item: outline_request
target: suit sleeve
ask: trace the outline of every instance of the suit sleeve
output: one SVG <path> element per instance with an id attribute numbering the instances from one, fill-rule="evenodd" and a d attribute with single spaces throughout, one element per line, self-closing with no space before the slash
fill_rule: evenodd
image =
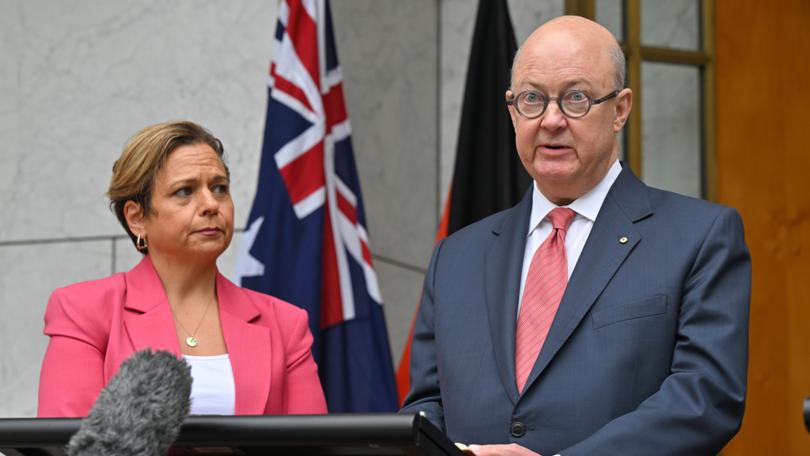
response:
<path id="1" fill-rule="evenodd" d="M 684 284 L 678 324 L 678 333 L 669 375 L 656 393 L 646 399 L 633 411 L 611 421 L 589 437 L 560 452 L 563 456 L 601 454 L 641 455 L 646 454 L 716 454 L 736 433 L 741 425 L 746 389 L 751 269 L 750 257 L 744 239 L 741 219 L 735 210 L 724 209 L 713 222 L 706 235 Z"/>
<path id="2" fill-rule="evenodd" d="M 104 385 L 103 367 L 104 363 L 103 349 L 106 343 L 105 331 L 98 328 L 100 316 L 82 305 L 82 300 L 68 289 L 56 289 L 49 300 L 46 311 L 44 332 L 50 339 L 44 358 L 40 374 L 37 416 L 42 417 L 81 417 L 86 416 Z"/>
<path id="3" fill-rule="evenodd" d="M 410 375 L 411 388 L 404 402 L 401 412 L 406 413 L 416 413 L 423 412 L 429 420 L 441 430 L 445 430 L 443 408 L 441 398 L 439 376 L 436 357 L 434 318 L 434 292 L 437 264 L 444 241 L 435 247 L 424 282 L 423 291 L 412 341 Z"/>
<path id="4" fill-rule="evenodd" d="M 284 396 L 287 401 L 287 414 L 327 414 L 327 409 L 324 395 L 317 371 L 317 367 L 311 352 L 313 337 L 309 329 L 307 313 L 305 311 L 296 309 L 296 317 L 286 343 L 286 390 Z"/>

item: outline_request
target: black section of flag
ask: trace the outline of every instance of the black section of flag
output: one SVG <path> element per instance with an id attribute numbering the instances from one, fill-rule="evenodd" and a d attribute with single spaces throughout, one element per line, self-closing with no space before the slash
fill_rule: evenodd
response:
<path id="1" fill-rule="evenodd" d="M 509 86 L 510 68 L 517 46 L 506 0 L 480 0 L 468 68 L 451 191 L 448 234 L 498 211 L 508 208 L 517 203 L 528 188 L 531 180 L 522 165 L 516 151 L 514 133 L 505 101 L 505 92 Z"/>

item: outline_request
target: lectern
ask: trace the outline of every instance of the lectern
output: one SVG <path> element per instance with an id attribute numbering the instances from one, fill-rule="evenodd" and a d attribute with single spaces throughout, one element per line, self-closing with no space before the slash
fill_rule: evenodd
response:
<path id="1" fill-rule="evenodd" d="M 440 431 L 419 414 L 386 414 L 353 414 L 274 416 L 190 416 L 185 421 L 170 455 L 411 455 L 463 455 Z M 7 456 L 34 455 L 63 455 L 65 445 L 82 424 L 80 419 L 49 419 L 22 418 L 18 419 L 0 419 L 0 452 Z"/>
<path id="2" fill-rule="evenodd" d="M 803 407 L 804 415 L 804 423 L 806 428 L 809 433 L 810 431 L 810 397 L 806 397 L 804 401 Z"/>

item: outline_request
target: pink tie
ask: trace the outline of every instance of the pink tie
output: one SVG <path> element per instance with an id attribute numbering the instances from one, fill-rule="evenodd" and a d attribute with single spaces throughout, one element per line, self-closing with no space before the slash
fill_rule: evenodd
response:
<path id="1" fill-rule="evenodd" d="M 524 287 L 524 292 L 517 324 L 515 365 L 518 391 L 522 392 L 532 368 L 543 345 L 567 285 L 567 261 L 565 249 L 565 239 L 566 231 L 575 215 L 574 211 L 568 208 L 555 208 L 546 217 L 553 225 L 552 231 L 540 247 L 536 250 L 530 265 Z"/>

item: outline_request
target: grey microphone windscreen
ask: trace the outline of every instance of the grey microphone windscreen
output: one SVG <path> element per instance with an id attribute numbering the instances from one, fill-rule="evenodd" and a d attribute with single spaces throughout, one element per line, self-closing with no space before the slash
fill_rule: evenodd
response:
<path id="1" fill-rule="evenodd" d="M 164 455 L 176 439 L 182 424 L 189 411 L 192 379 L 189 367 L 185 361 L 166 351 L 141 350 L 137 352 L 122 363 L 119 371 L 101 392 L 89 414 L 82 422 L 79 430 L 70 440 L 65 452 L 70 456 L 118 455 L 123 456 L 151 456 Z"/>

